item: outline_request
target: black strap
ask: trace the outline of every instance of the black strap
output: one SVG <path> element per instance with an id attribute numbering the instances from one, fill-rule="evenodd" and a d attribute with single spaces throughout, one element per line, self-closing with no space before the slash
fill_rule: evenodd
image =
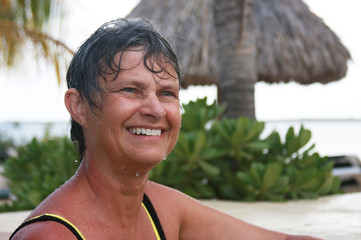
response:
<path id="1" fill-rule="evenodd" d="M 166 240 L 164 232 L 158 217 L 156 212 L 150 200 L 147 196 L 148 195 L 144 194 L 143 201 L 143 202 L 152 218 L 155 225 L 157 229 L 159 235 L 161 239 L 162 240 Z"/>
<path id="2" fill-rule="evenodd" d="M 16 233 L 24 227 L 35 222 L 50 221 L 54 221 L 59 223 L 63 225 L 69 229 L 76 237 L 79 240 L 84 240 L 82 237 L 74 227 L 67 222 L 59 218 L 49 215 L 41 215 L 41 216 L 34 218 L 22 223 L 12 234 L 9 239 L 10 240 L 13 238 Z M 152 218 L 154 223 L 156 227 L 161 240 L 166 240 L 164 232 L 156 212 L 150 200 L 147 196 L 148 195 L 144 194 L 143 201 L 144 204 Z"/>
<path id="3" fill-rule="evenodd" d="M 41 216 L 27 221 L 22 223 L 13 233 L 10 237 L 9 240 L 11 240 L 13 237 L 19 230 L 28 225 L 35 222 L 50 221 L 54 221 L 59 223 L 63 225 L 69 229 L 76 237 L 79 240 L 84 240 L 82 237 L 75 228 L 65 221 L 59 218 L 53 216 L 47 215 L 41 215 Z"/>

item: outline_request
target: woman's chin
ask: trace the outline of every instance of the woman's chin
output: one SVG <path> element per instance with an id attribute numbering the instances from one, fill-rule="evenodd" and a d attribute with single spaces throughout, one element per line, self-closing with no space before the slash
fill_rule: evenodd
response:
<path id="1" fill-rule="evenodd" d="M 165 155 L 160 155 L 159 153 L 157 154 L 143 154 L 140 156 L 134 156 L 133 161 L 133 163 L 138 165 L 143 166 L 146 168 L 151 168 L 155 166 L 161 162 L 165 159 Z"/>

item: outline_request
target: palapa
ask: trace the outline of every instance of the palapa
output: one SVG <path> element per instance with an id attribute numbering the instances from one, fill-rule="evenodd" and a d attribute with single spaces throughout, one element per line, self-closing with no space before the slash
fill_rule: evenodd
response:
<path id="1" fill-rule="evenodd" d="M 347 62 L 351 57 L 349 52 L 342 44 L 337 36 L 320 18 L 310 11 L 307 5 L 300 0 L 253 0 L 253 14 L 254 20 L 257 52 L 256 56 L 257 76 L 257 81 L 264 81 L 270 83 L 288 82 L 293 81 L 303 84 L 308 84 L 316 82 L 325 83 L 338 80 L 344 77 L 347 71 Z M 152 20 L 175 47 L 185 74 L 185 81 L 181 84 L 185 87 L 191 85 L 201 85 L 218 84 L 217 45 L 215 30 L 213 20 L 213 0 L 142 0 L 129 15 L 129 17 L 142 17 Z"/>

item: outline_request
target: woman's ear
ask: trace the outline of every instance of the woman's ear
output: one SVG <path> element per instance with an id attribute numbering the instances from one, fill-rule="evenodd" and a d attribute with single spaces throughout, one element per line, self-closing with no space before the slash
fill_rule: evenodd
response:
<path id="1" fill-rule="evenodd" d="M 73 120 L 83 127 L 86 123 L 86 113 L 85 104 L 78 91 L 74 88 L 71 88 L 66 91 L 64 101 L 65 101 L 65 105 Z"/>

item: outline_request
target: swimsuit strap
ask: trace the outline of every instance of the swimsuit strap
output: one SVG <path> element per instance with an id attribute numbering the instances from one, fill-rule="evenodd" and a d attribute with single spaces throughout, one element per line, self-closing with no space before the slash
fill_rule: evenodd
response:
<path id="1" fill-rule="evenodd" d="M 12 238 L 19 230 L 28 225 L 35 222 L 50 221 L 54 221 L 59 223 L 63 225 L 69 229 L 76 237 L 79 240 L 85 240 L 85 239 L 79 230 L 70 222 L 64 218 L 60 216 L 53 214 L 44 214 L 30 219 L 21 224 L 13 233 L 10 237 L 9 240 L 13 239 Z"/>
<path id="2" fill-rule="evenodd" d="M 58 215 L 52 214 L 47 214 L 49 213 L 34 217 L 22 223 L 12 234 L 9 239 L 10 240 L 13 238 L 13 237 L 19 230 L 28 225 L 35 222 L 50 221 L 54 221 L 59 223 L 63 225 L 69 229 L 76 237 L 79 240 L 85 240 L 85 239 L 79 230 L 70 222 L 64 218 Z M 155 234 L 157 238 L 157 240 L 166 240 L 164 232 L 156 212 L 151 202 L 148 197 L 144 194 L 142 205 L 145 210 L 149 218 Z"/>
<path id="3" fill-rule="evenodd" d="M 156 212 L 150 200 L 147 196 L 148 195 L 144 194 L 142 205 L 146 211 L 149 218 L 151 222 L 152 226 L 157 238 L 157 240 L 166 240 L 164 232 L 158 217 Z"/>

